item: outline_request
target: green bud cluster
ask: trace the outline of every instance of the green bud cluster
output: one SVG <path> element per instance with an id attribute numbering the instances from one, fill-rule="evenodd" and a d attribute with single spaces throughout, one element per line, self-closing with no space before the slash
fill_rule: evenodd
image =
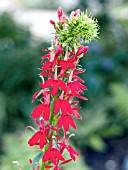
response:
<path id="1" fill-rule="evenodd" d="M 64 47 L 68 46 L 73 47 L 75 43 L 77 47 L 79 42 L 86 43 L 88 43 L 93 40 L 97 38 L 98 38 L 99 30 L 98 21 L 87 13 L 87 11 L 85 12 L 80 12 L 80 14 L 79 15 L 75 17 L 75 16 L 73 17 L 69 20 L 64 21 L 65 24 L 62 23 L 64 22 L 58 22 L 58 26 L 56 24 L 54 27 L 56 31 L 57 35 L 59 38 L 59 43 Z M 57 27 L 59 26 L 59 28 Z"/>

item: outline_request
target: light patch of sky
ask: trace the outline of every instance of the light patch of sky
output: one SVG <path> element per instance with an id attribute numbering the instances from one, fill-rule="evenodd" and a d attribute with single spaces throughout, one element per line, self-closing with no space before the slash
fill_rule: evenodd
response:
<path id="1" fill-rule="evenodd" d="M 79 0 L 59 0 L 61 5 L 66 9 L 71 9 L 75 7 L 79 2 Z"/>
<path id="2" fill-rule="evenodd" d="M 19 21 L 19 17 L 20 19 L 20 23 L 22 23 L 26 25 L 30 26 L 30 29 L 33 34 L 44 39 L 49 39 L 51 35 L 49 34 L 54 33 L 54 31 L 53 27 L 50 23 L 50 19 L 51 20 L 57 21 L 58 20 L 57 16 L 57 12 L 56 11 L 46 10 L 29 10 L 25 11 L 21 10 L 23 11 L 17 11 L 14 16 L 18 23 Z"/>

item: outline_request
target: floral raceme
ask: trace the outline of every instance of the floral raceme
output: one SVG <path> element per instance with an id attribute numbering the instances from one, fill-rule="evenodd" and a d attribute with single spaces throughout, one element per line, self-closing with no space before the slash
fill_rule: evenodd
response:
<path id="1" fill-rule="evenodd" d="M 40 158 L 34 162 L 35 159 L 30 161 L 31 165 L 31 169 L 35 169 L 36 164 L 38 169 L 42 170 L 48 169 L 61 170 L 61 165 L 66 164 L 73 160 L 74 162 L 79 155 L 79 154 L 73 147 L 68 144 L 68 142 L 72 134 L 67 137 L 68 132 L 71 128 L 78 129 L 74 118 L 78 119 L 82 119 L 81 115 L 78 112 L 80 108 L 78 105 L 78 101 L 74 100 L 76 97 L 83 100 L 88 100 L 84 95 L 84 91 L 88 90 L 84 84 L 84 80 L 77 75 L 86 71 L 79 66 L 79 61 L 82 56 L 88 51 L 88 46 L 84 46 L 79 42 L 83 41 L 87 42 L 97 37 L 98 31 L 97 22 L 92 17 L 88 18 L 87 13 L 82 13 L 79 9 L 72 12 L 69 19 L 65 16 L 63 16 L 63 12 L 61 7 L 58 8 L 58 22 L 56 23 L 52 20 L 49 22 L 54 26 L 55 32 L 55 36 L 51 47 L 47 50 L 43 50 L 44 54 L 42 57 L 41 65 L 42 69 L 40 76 L 42 81 L 39 83 L 40 89 L 33 96 L 32 102 L 33 101 L 38 99 L 39 103 L 34 109 L 31 114 L 31 116 L 34 120 L 35 124 L 38 126 L 38 130 L 34 130 L 34 133 L 28 141 L 28 144 L 33 147 L 40 150 L 39 155 L 35 158 Z M 69 157 L 64 157 L 64 153 L 65 149 L 69 154 Z"/>

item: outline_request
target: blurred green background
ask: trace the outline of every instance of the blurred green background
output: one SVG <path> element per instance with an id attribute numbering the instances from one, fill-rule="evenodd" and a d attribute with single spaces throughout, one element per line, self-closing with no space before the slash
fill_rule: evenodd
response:
<path id="1" fill-rule="evenodd" d="M 89 12 L 99 20 L 100 32 L 99 39 L 90 43 L 89 46 L 89 50 L 85 57 L 82 58 L 81 63 L 82 67 L 87 69 L 86 73 L 80 76 L 85 80 L 88 90 L 84 95 L 90 99 L 86 102 L 79 101 L 82 108 L 80 112 L 83 118 L 83 121 L 77 121 L 78 129 L 77 131 L 73 131 L 76 135 L 71 142 L 81 153 L 81 157 L 75 164 L 75 169 L 74 167 L 74 163 L 70 163 L 64 170 L 119 170 L 128 170 L 126 166 L 128 162 L 127 158 L 128 154 L 128 132 L 128 4 L 127 0 L 79 0 L 73 1 L 49 0 L 15 1 L 9 1 L 11 6 L 12 10 L 8 10 L 9 7 L 5 8 L 5 3 L 2 7 L 2 0 L 1 0 L 0 15 L 0 137 L 0 166 L 2 170 L 15 170 L 17 169 L 16 165 L 11 164 L 13 160 L 18 160 L 22 166 L 22 170 L 30 169 L 28 159 L 33 157 L 37 154 L 27 146 L 27 141 L 31 133 L 28 129 L 28 136 L 24 136 L 24 131 L 27 125 L 34 124 L 30 118 L 30 114 L 36 103 L 32 104 L 31 102 L 31 98 L 34 92 L 39 89 L 38 83 L 39 79 L 38 75 L 40 72 L 40 61 L 42 54 L 41 50 L 50 46 L 48 39 L 34 35 L 30 31 L 32 26 L 26 26 L 16 21 L 20 19 L 17 14 L 14 18 L 14 12 L 25 10 L 26 11 L 45 10 L 45 12 L 50 11 L 57 10 L 58 6 L 62 6 L 67 15 L 73 10 L 79 8 L 82 10 L 88 9 Z M 43 22 L 43 18 L 41 18 L 39 22 Z M 50 23 L 48 27 L 52 27 Z"/>

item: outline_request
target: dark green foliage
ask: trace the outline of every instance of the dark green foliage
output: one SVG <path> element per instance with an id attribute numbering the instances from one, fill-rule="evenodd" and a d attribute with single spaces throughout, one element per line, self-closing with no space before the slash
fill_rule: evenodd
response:
<path id="1" fill-rule="evenodd" d="M 39 81 L 38 76 L 40 72 L 37 67 L 40 67 L 40 59 L 42 55 L 41 50 L 47 46 L 49 46 L 45 43 L 39 42 L 34 42 L 29 31 L 27 28 L 16 23 L 10 14 L 6 13 L 2 13 L 0 17 L 0 102 L 0 121 L 1 123 L 0 132 L 4 131 L 2 130 L 10 131 L 24 128 L 22 124 L 28 124 L 30 113 L 34 105 L 31 104 L 31 98 L 34 92 L 39 88 L 37 82 Z"/>
<path id="2" fill-rule="evenodd" d="M 11 14 L 5 12 L 0 15 L 0 43 L 4 43 L 5 46 L 3 47 L 8 48 L 8 45 L 13 45 L 11 46 L 15 45 L 16 47 L 19 46 L 27 46 L 30 42 L 31 38 L 29 37 L 31 36 L 29 30 L 24 26 L 17 24 L 13 19 Z"/>

